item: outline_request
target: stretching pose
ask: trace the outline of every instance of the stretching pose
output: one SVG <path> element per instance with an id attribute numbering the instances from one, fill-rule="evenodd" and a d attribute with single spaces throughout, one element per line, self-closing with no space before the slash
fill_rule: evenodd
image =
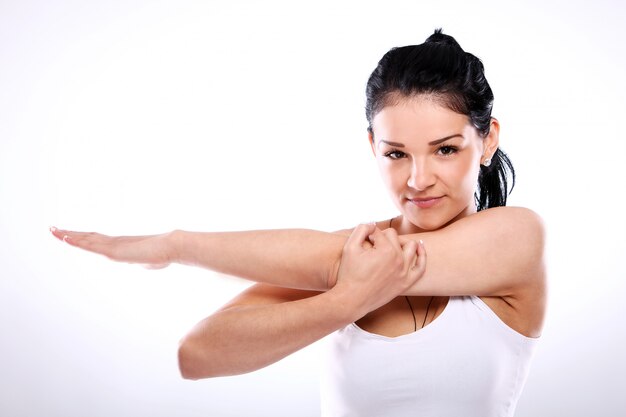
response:
<path id="1" fill-rule="evenodd" d="M 480 60 L 438 29 L 423 44 L 390 49 L 382 58 L 368 80 L 366 110 L 369 142 L 383 179 L 400 214 L 393 218 L 332 233 L 301 229 L 209 233 L 177 230 L 160 235 L 116 237 L 51 228 L 53 234 L 71 245 L 107 256 L 110 260 L 142 264 L 149 268 L 163 268 L 173 262 L 210 269 L 257 282 L 198 324 L 180 341 L 179 362 L 183 378 L 195 379 L 246 373 L 266 366 L 330 334 L 321 382 L 322 414 L 326 416 L 444 416 L 485 417 L 512 416 L 526 380 L 532 355 L 541 333 L 546 307 L 546 279 L 544 259 L 544 229 L 540 217 L 529 209 L 505 206 L 514 167 L 499 147 L 499 122 L 491 116 L 493 97 Z"/>

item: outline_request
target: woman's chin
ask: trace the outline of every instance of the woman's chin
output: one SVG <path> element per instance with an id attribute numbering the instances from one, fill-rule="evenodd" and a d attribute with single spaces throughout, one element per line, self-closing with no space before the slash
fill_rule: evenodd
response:
<path id="1" fill-rule="evenodd" d="M 401 211 L 404 219 L 403 223 L 402 232 L 407 233 L 416 233 L 434 231 L 442 228 L 457 220 L 470 214 L 476 210 L 471 210 L 472 207 L 461 207 L 453 209 L 442 204 L 437 207 L 421 208 L 409 201 L 406 205 L 402 206 Z"/>
<path id="2" fill-rule="evenodd" d="M 438 216 L 417 216 L 413 213 L 405 213 L 402 214 L 404 219 L 401 231 L 403 234 L 427 232 L 436 230 L 444 226 L 448 222 Z"/>

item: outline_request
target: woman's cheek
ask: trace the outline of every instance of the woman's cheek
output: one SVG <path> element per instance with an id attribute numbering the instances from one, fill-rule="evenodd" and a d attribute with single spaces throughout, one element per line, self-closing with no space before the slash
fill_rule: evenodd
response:
<path id="1" fill-rule="evenodd" d="M 389 184 L 390 188 L 398 192 L 400 192 L 404 190 L 408 182 L 408 178 L 404 169 L 400 166 L 395 166 L 388 172 L 389 178 Z"/>
<path id="2" fill-rule="evenodd" d="M 388 161 L 384 160 L 378 160 L 379 172 L 384 183 L 387 188 L 391 190 L 396 190 L 398 186 L 399 177 L 398 179 L 397 167 L 392 166 Z"/>

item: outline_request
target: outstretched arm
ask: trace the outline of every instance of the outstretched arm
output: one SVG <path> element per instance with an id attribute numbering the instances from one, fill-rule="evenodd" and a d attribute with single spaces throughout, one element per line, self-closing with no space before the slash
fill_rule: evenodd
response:
<path id="1" fill-rule="evenodd" d="M 255 281 L 288 288 L 324 291 L 332 287 L 329 282 L 335 274 L 347 237 L 341 235 L 306 229 L 287 229 L 283 230 L 259 230 L 235 232 L 194 232 L 178 230 L 173 232 L 174 252 L 174 262 L 186 265 L 202 267 L 215 271 Z"/>
<path id="2" fill-rule="evenodd" d="M 53 232 L 59 239 L 69 235 L 68 243 L 86 250 L 102 254 L 113 260 L 149 264 L 153 267 L 162 267 L 172 262 L 198 266 L 259 282 L 290 288 L 326 291 L 335 285 L 346 236 L 304 229 L 290 229 L 212 233 L 176 231 L 154 236 L 110 237 L 94 233 L 86 233 L 57 230 Z M 473 214 L 437 231 L 401 236 L 400 243 L 405 244 L 410 240 L 424 240 L 429 259 L 424 276 L 403 294 L 408 295 L 460 295 L 503 296 L 512 294 L 519 288 L 543 277 L 544 230 L 541 220 L 534 212 L 523 208 L 499 207 Z M 374 242 L 379 229 L 369 239 Z"/>
<path id="3" fill-rule="evenodd" d="M 543 274 L 544 231 L 541 219 L 531 210 L 514 207 L 500 207 L 479 212 L 462 219 L 440 230 L 400 236 L 400 241 L 404 244 L 410 240 L 423 240 L 428 254 L 428 262 L 424 276 L 406 291 L 404 295 L 461 295 L 504 296 L 513 294 L 518 288 L 531 284 L 533 279 L 541 279 Z M 198 266 L 257 281 L 285 287 L 315 290 L 327 290 L 335 285 L 346 236 L 303 229 L 219 233 L 175 232 L 178 262 Z"/>
<path id="4" fill-rule="evenodd" d="M 78 248 L 104 256 L 113 261 L 139 264 L 150 269 L 164 268 L 173 263 L 196 266 L 262 283 L 289 288 L 325 291 L 330 288 L 329 281 L 336 271 L 347 236 L 302 229 L 248 231 L 242 232 L 188 232 L 179 230 L 157 235 L 135 236 L 109 236 L 93 232 L 78 232 L 51 227 L 51 232 L 58 239 Z"/>

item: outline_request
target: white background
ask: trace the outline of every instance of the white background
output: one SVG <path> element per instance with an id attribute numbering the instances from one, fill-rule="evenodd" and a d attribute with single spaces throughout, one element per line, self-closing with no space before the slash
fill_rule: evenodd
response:
<path id="1" fill-rule="evenodd" d="M 464 49 L 482 58 L 495 98 L 493 115 L 501 121 L 501 146 L 512 157 L 519 178 L 509 204 L 530 207 L 544 216 L 549 232 L 550 307 L 548 319 L 516 416 L 618 416 L 626 412 L 624 348 L 626 344 L 624 186 L 626 67 L 626 7 L 618 1 L 501 2 L 161 1 L 0 1 L 0 415 L 7 416 L 318 416 L 319 342 L 272 366 L 247 375 L 191 382 L 179 378 L 176 360 L 177 341 L 193 325 L 251 283 L 179 265 L 154 272 L 69 247 L 50 236 L 48 226 L 116 235 L 158 234 L 175 229 L 206 231 L 301 227 L 330 231 L 397 214 L 384 189 L 365 139 L 364 84 L 379 59 L 390 47 L 421 43 L 438 27 L 456 38 Z"/>

